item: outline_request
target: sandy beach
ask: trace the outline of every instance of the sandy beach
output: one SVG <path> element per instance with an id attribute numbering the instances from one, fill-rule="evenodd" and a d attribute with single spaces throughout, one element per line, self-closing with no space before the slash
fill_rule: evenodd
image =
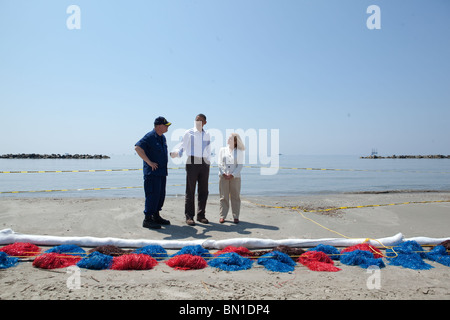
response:
<path id="1" fill-rule="evenodd" d="M 450 237 L 450 202 L 434 202 L 450 199 L 450 192 L 400 192 L 396 193 L 341 194 L 288 197 L 242 197 L 241 222 L 237 225 L 231 222 L 231 213 L 224 224 L 219 224 L 219 201 L 217 196 L 210 196 L 207 207 L 207 217 L 211 223 L 186 226 L 184 219 L 184 197 L 167 198 L 161 215 L 172 222 L 158 231 L 142 228 L 144 199 L 122 198 L 118 199 L 46 198 L 12 198 L 5 197 L 0 199 L 0 229 L 10 228 L 18 233 L 40 235 L 113 237 L 129 239 L 181 240 L 210 239 L 218 240 L 233 238 L 296 239 L 340 238 L 334 231 L 351 238 L 380 238 L 392 236 L 400 232 L 407 238 L 421 236 L 436 238 Z M 175 300 L 308 300 L 312 299 L 355 300 L 430 300 L 450 298 L 450 277 L 449 268 L 438 263 L 428 261 L 434 268 L 430 270 L 415 270 L 388 265 L 380 271 L 380 288 L 371 288 L 367 281 L 372 274 L 356 266 L 349 266 L 336 262 L 341 272 L 314 272 L 298 263 L 292 273 L 271 272 L 255 264 L 250 270 L 231 272 L 223 271 L 210 267 L 200 270 L 181 271 L 173 269 L 163 263 L 148 271 L 81 270 L 81 288 L 69 289 L 66 282 L 70 274 L 64 269 L 45 270 L 36 268 L 28 261 L 11 268 L 0 271 L 0 299 L 20 300 L 48 299 L 137 300 L 144 299 Z M 298 206 L 308 210 L 341 207 L 368 206 L 366 207 L 334 210 L 322 212 L 306 212 L 303 217 L 297 211 L 287 208 L 273 208 L 273 206 Z M 307 220 L 304 216 L 316 221 L 324 227 Z M 410 203 L 429 200 L 429 203 Z M 177 250 L 169 250 L 170 255 Z M 376 204 L 384 206 L 369 207 Z"/>

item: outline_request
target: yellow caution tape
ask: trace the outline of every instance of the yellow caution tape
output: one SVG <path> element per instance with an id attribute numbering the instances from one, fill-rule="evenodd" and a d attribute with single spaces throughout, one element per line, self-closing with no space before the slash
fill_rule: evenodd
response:
<path id="1" fill-rule="evenodd" d="M 89 191 L 110 190 L 115 190 L 128 189 L 143 188 L 143 186 L 133 186 L 129 187 L 103 187 L 87 188 L 69 189 L 65 189 L 43 190 L 35 190 L 13 191 L 0 191 L 0 194 L 11 194 L 30 193 L 39 193 L 60 192 L 66 192 L 85 191 Z M 170 184 L 172 185 L 167 185 L 170 186 L 185 186 L 185 184 Z M 208 184 L 218 184 L 218 182 L 211 182 Z"/>
<path id="2" fill-rule="evenodd" d="M 297 210 L 299 209 L 305 212 L 309 213 L 324 212 L 339 210 L 349 209 L 364 208 L 375 207 L 392 206 L 410 204 L 416 204 L 435 203 L 439 203 L 450 202 L 450 200 L 441 200 L 419 201 L 414 201 L 397 203 L 381 204 L 373 204 L 367 205 L 351 206 L 333 207 L 321 209 L 313 209 L 311 210 L 307 209 L 303 209 L 299 206 L 276 206 L 261 204 L 246 200 L 247 201 L 257 206 L 264 207 L 272 208 L 285 209 Z"/>
<path id="3" fill-rule="evenodd" d="M 301 217 L 333 233 L 335 233 L 345 238 L 350 239 L 355 239 L 357 238 L 349 237 L 337 231 L 327 227 L 310 218 L 305 216 L 304 213 L 324 212 L 329 211 L 343 209 L 364 208 L 369 207 L 373 207 L 390 206 L 408 204 L 434 203 L 445 202 L 450 202 L 450 200 L 444 200 L 422 201 L 410 202 L 394 203 L 386 204 L 368 205 L 354 206 L 336 207 L 332 208 L 322 209 L 313 210 L 303 209 L 298 206 L 290 207 L 292 206 L 274 206 L 255 203 L 251 201 L 247 200 L 249 202 L 255 205 L 262 207 L 285 209 L 294 210 L 301 215 Z M 387 249 L 391 249 L 395 256 L 399 256 L 395 251 L 393 246 L 386 246 L 380 240 L 369 238 L 364 239 L 364 243 L 372 240 L 379 243 L 381 248 Z M 388 257 L 384 253 L 382 257 Z M 370 249 L 375 252 L 372 248 Z"/>
<path id="4" fill-rule="evenodd" d="M 381 170 L 359 169 L 351 169 L 329 168 L 317 168 L 295 167 L 277 167 L 278 169 L 285 170 L 296 170 L 319 171 L 339 171 L 362 172 L 395 172 L 418 173 L 431 173 L 446 174 L 450 174 L 450 172 L 421 171 L 409 170 Z M 109 172 L 132 171 L 141 171 L 144 169 L 132 168 L 127 168 L 123 169 L 101 169 L 79 170 L 30 170 L 26 171 L 22 170 L 14 171 L 0 171 L 0 174 L 10 174 L 17 173 L 15 174 L 48 173 L 75 173 L 98 172 Z M 270 168 L 272 167 L 256 166 L 243 166 L 246 168 L 254 168 L 258 169 L 265 168 Z M 170 167 L 169 170 L 177 170 L 184 169 L 184 167 Z M 211 167 L 217 167 L 216 165 Z"/>
<path id="5" fill-rule="evenodd" d="M 142 186 L 136 186 L 134 187 L 108 187 L 92 188 L 88 188 L 68 189 L 48 190 L 37 190 L 17 191 L 0 191 L 0 194 L 10 194 L 29 193 L 34 193 L 55 192 L 62 192 L 83 191 L 92 191 L 105 190 L 124 189 L 143 188 Z"/>
<path id="6" fill-rule="evenodd" d="M 20 171 L 0 171 L 0 173 L 73 173 L 94 172 L 107 172 L 128 171 L 141 171 L 144 169 L 97 169 L 93 170 L 44 170 L 40 170 Z"/>

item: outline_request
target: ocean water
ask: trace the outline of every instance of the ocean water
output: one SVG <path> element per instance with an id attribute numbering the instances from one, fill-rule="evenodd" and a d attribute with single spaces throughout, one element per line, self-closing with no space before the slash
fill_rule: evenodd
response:
<path id="1" fill-rule="evenodd" d="M 247 165 L 242 171 L 242 195 L 281 196 L 354 192 L 375 192 L 409 190 L 429 190 L 446 191 L 450 190 L 450 159 L 361 159 L 357 156 L 340 156 L 279 155 L 279 170 L 273 175 L 262 175 L 258 164 Z M 0 159 L 0 171 L 41 171 L 133 169 L 128 171 L 71 172 L 61 173 L 0 173 L 0 197 L 144 197 L 142 169 L 142 160 L 136 155 L 112 155 L 110 159 Z M 167 196 L 184 196 L 185 171 L 183 164 L 174 164 L 170 159 L 167 186 Z M 210 173 L 210 194 L 218 194 L 218 168 L 212 165 Z M 69 191 L 58 191 L 42 192 L 42 190 L 63 190 Z M 107 188 L 99 190 L 83 190 L 93 188 Z M 12 191 L 21 193 L 9 193 Z"/>

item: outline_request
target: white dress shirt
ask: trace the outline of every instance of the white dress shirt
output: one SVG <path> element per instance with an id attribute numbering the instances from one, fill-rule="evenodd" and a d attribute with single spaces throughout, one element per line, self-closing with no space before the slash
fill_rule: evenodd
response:
<path id="1" fill-rule="evenodd" d="M 220 149 L 219 152 L 218 158 L 219 176 L 222 176 L 224 174 L 232 174 L 234 177 L 239 178 L 241 177 L 241 171 L 243 167 L 244 161 L 244 153 L 242 150 L 235 148 L 232 150 L 230 150 L 229 145 Z"/>
<path id="2" fill-rule="evenodd" d="M 208 132 L 204 130 L 200 131 L 195 127 L 186 131 L 183 137 L 182 143 L 178 151 L 178 156 L 181 157 L 185 151 L 188 157 L 192 156 L 200 158 L 205 158 L 208 163 L 210 162 L 211 153 L 210 136 Z"/>

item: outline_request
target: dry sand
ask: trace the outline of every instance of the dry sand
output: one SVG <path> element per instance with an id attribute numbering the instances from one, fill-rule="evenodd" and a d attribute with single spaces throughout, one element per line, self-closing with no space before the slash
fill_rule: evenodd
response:
<path id="1" fill-rule="evenodd" d="M 450 299 L 450 268 L 427 260 L 434 268 L 430 270 L 414 270 L 388 265 L 380 271 L 380 288 L 370 288 L 372 274 L 361 268 L 337 263 L 342 272 L 313 272 L 298 263 L 293 273 L 281 273 L 271 272 L 257 265 L 247 271 L 227 272 L 209 267 L 205 269 L 192 271 L 181 271 L 172 269 L 163 263 L 148 271 L 81 270 L 81 288 L 70 290 L 66 284 L 71 273 L 65 269 L 47 270 L 34 268 L 30 262 L 22 262 L 18 266 L 0 271 L 0 299 L 115 299 L 228 300 L 297 300 L 320 299 L 385 300 L 408 299 Z M 84 236 L 172 240 L 251 238 L 275 239 L 304 238 L 308 239 L 327 238 L 339 238 L 340 236 L 307 220 L 294 210 L 260 207 L 254 203 L 279 206 L 300 206 L 311 209 L 318 208 L 442 200 L 450 200 L 450 193 L 441 192 L 405 193 L 365 194 L 347 194 L 268 198 L 264 197 L 243 197 L 241 213 L 241 222 L 236 225 L 231 222 L 231 213 L 227 222 L 223 224 L 218 223 L 219 200 L 217 196 L 210 196 L 207 208 L 207 217 L 211 221 L 207 225 L 198 223 L 195 227 L 187 226 L 184 221 L 183 198 L 167 198 L 162 213 L 172 224 L 159 230 L 142 229 L 144 199 L 122 198 L 118 199 L 40 198 L 0 198 L 0 229 L 10 228 L 19 233 L 62 236 Z M 392 236 L 400 232 L 406 237 L 424 236 L 436 238 L 450 237 L 450 202 L 412 204 L 339 210 L 326 213 L 305 213 L 308 217 L 348 237 L 363 238 L 380 238 Z"/>

